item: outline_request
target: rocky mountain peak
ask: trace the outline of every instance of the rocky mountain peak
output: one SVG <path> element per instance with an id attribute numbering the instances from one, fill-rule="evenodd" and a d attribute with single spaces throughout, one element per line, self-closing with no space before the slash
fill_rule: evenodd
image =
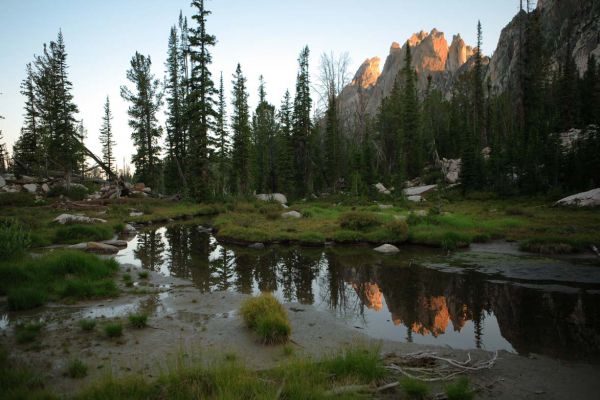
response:
<path id="1" fill-rule="evenodd" d="M 455 34 L 457 35 L 453 35 L 453 39 L 448 51 L 448 55 L 445 68 L 450 72 L 454 73 L 472 56 L 474 51 L 472 47 L 465 44 L 464 40 L 461 38 L 460 34 Z"/>
<path id="2" fill-rule="evenodd" d="M 356 73 L 352 80 L 351 85 L 359 86 L 363 88 L 367 88 L 374 85 L 379 77 L 381 73 L 380 68 L 380 57 L 374 57 L 372 58 L 367 58 L 362 64 Z"/>

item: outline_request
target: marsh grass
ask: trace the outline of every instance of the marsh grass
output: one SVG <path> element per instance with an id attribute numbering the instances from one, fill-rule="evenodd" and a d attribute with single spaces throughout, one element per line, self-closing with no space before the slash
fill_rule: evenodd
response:
<path id="1" fill-rule="evenodd" d="M 400 386 L 405 393 L 412 398 L 417 399 L 425 399 L 429 393 L 429 388 L 426 383 L 417 380 L 412 378 L 403 378 L 400 382 Z"/>
<path id="2" fill-rule="evenodd" d="M 106 324 L 103 329 L 106 336 L 110 338 L 114 338 L 121 337 L 123 333 L 123 327 L 121 323 L 117 322 L 112 322 L 107 324 Z"/>
<path id="3" fill-rule="evenodd" d="M 87 377 L 88 369 L 87 365 L 78 359 L 75 359 L 70 361 L 67 367 L 66 375 L 74 379 L 79 379 L 84 378 L 86 375 Z"/>
<path id="4" fill-rule="evenodd" d="M 31 239 L 29 233 L 25 230 L 20 222 L 14 218 L 0 218 L 0 260 L 5 260 L 21 256 L 25 250 L 31 243 Z"/>
<path id="5" fill-rule="evenodd" d="M 12 358 L 10 358 L 7 350 L 2 346 L 0 346 L 0 398 L 9 400 L 26 399 L 57 399 L 59 398 L 43 389 L 44 381 L 41 375 L 34 372 L 23 364 L 17 362 Z"/>
<path id="6" fill-rule="evenodd" d="M 447 385 L 444 390 L 448 400 L 472 400 L 475 394 L 470 388 L 469 381 L 467 377 L 462 377 Z"/>
<path id="7" fill-rule="evenodd" d="M 339 224 L 341 228 L 350 230 L 361 231 L 367 230 L 381 225 L 382 222 L 380 218 L 374 213 L 362 211 L 353 211 L 348 213 L 341 215 L 339 219 Z"/>
<path id="8" fill-rule="evenodd" d="M 85 241 L 99 241 L 111 239 L 113 236 L 113 230 L 109 226 L 101 225 L 92 225 L 75 224 L 71 225 L 67 225 L 57 228 L 54 235 L 54 243 L 73 243 Z"/>
<path id="9" fill-rule="evenodd" d="M 36 340 L 40 333 L 44 325 L 40 322 L 29 322 L 31 323 L 19 324 L 15 327 L 15 336 L 17 343 L 22 344 L 26 343 L 30 343 Z"/>
<path id="10" fill-rule="evenodd" d="M 117 261 L 102 259 L 93 255 L 75 251 L 56 251 L 44 255 L 40 257 L 28 258 L 13 262 L 0 264 L 0 294 L 6 294 L 10 310 L 29 309 L 43 305 L 46 301 L 53 300 L 67 299 L 76 300 L 111 296 L 117 294 L 118 290 L 112 278 L 118 267 Z"/>
<path id="11" fill-rule="evenodd" d="M 136 314 L 129 314 L 128 318 L 130 325 L 136 328 L 143 328 L 147 326 L 148 314 L 138 313 Z"/>
<path id="12" fill-rule="evenodd" d="M 287 313 L 283 306 L 278 302 L 272 294 L 268 293 L 264 293 L 256 297 L 253 297 L 244 301 L 240 309 L 240 313 L 247 327 L 254 330 L 265 344 L 270 344 L 283 343 L 287 342 L 291 333 L 291 327 Z"/>
<path id="13" fill-rule="evenodd" d="M 78 323 L 82 331 L 89 332 L 93 331 L 95 329 L 96 325 L 96 320 L 92 319 L 83 319 L 78 322 Z"/>

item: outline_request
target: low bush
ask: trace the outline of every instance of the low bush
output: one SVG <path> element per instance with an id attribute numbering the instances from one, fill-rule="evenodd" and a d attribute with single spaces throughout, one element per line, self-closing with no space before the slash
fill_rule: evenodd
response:
<path id="1" fill-rule="evenodd" d="M 87 376 L 88 369 L 87 365 L 80 360 L 76 359 L 69 362 L 66 373 L 70 377 L 76 379 L 81 379 Z"/>
<path id="2" fill-rule="evenodd" d="M 405 221 L 399 220 L 396 220 L 388 222 L 384 225 L 384 229 L 390 232 L 394 237 L 394 241 L 406 241 L 408 237 L 408 225 Z"/>
<path id="3" fill-rule="evenodd" d="M 27 207 L 35 205 L 35 197 L 33 194 L 26 192 L 18 192 L 14 193 L 0 193 L 0 207 Z"/>
<path id="4" fill-rule="evenodd" d="M 113 231 L 110 227 L 101 225 L 85 225 L 75 224 L 58 228 L 55 233 L 54 239 L 55 243 L 66 243 L 88 241 L 99 241 L 111 239 L 113 236 Z"/>
<path id="5" fill-rule="evenodd" d="M 122 336 L 123 330 L 122 324 L 120 323 L 109 323 L 104 326 L 104 331 L 107 337 L 112 338 L 114 338 Z"/>
<path id="6" fill-rule="evenodd" d="M 339 230 L 333 233 L 333 241 L 340 243 L 354 243 L 359 241 L 364 240 L 364 236 L 359 232 L 354 231 L 350 230 Z"/>
<path id="7" fill-rule="evenodd" d="M 445 393 L 448 400 L 470 400 L 474 398 L 474 392 L 470 389 L 468 377 L 461 377 L 454 382 L 449 384 L 445 388 Z"/>
<path id="8" fill-rule="evenodd" d="M 147 326 L 148 315 L 141 313 L 137 313 L 139 314 L 131 314 L 127 317 L 131 325 L 136 328 L 143 328 Z"/>
<path id="9" fill-rule="evenodd" d="M 277 300 L 271 293 L 264 293 L 258 296 L 250 298 L 243 303 L 240 310 L 243 319 L 248 328 L 255 330 L 261 338 L 265 344 L 282 343 L 287 342 L 291 332 L 291 328 L 287 313 L 283 306 Z"/>
<path id="10" fill-rule="evenodd" d="M 16 219 L 10 218 L 0 218 L 0 260 L 4 260 L 16 257 L 22 254 L 27 247 L 31 244 L 31 239 L 29 233 L 25 231 L 21 225 Z"/>
<path id="11" fill-rule="evenodd" d="M 139 279 L 148 279 L 149 275 L 149 272 L 147 271 L 142 271 L 138 272 L 138 275 Z"/>
<path id="12" fill-rule="evenodd" d="M 68 189 L 64 186 L 55 186 L 51 187 L 47 194 L 48 197 L 56 197 L 63 196 L 73 200 L 79 201 L 84 199 L 88 192 L 88 190 L 86 187 L 78 185 L 73 185 Z"/>
<path id="13" fill-rule="evenodd" d="M 340 216 L 339 219 L 340 226 L 345 229 L 360 231 L 367 230 L 381 225 L 381 220 L 376 214 L 368 212 L 356 211 L 351 211 L 353 212 L 346 213 Z"/>

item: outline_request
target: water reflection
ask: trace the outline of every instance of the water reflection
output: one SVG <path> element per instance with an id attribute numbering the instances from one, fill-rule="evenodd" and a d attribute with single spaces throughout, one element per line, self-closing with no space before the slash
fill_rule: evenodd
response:
<path id="1" fill-rule="evenodd" d="M 202 291 L 230 290 L 245 293 L 272 291 L 284 301 L 311 304 L 328 311 L 375 337 L 465 348 L 501 349 L 523 353 L 535 352 L 555 357 L 598 361 L 600 357 L 600 285 L 580 287 L 573 283 L 571 292 L 555 291 L 553 286 L 536 281 L 536 287 L 528 287 L 520 282 L 494 279 L 471 270 L 464 273 L 445 272 L 420 266 L 418 260 L 432 255 L 422 251 L 403 251 L 402 258 L 380 256 L 368 249 L 335 247 L 326 249 L 274 247 L 259 251 L 240 247 L 220 245 L 211 235 L 198 231 L 195 225 L 175 225 L 141 233 L 121 255 L 123 261 L 172 276 L 189 279 Z"/>

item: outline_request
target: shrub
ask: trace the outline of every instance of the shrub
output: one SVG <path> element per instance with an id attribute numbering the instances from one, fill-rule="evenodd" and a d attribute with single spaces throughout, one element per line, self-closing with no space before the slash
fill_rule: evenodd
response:
<path id="1" fill-rule="evenodd" d="M 72 185 L 69 190 L 64 186 L 55 186 L 51 187 L 47 195 L 49 197 L 57 197 L 61 196 L 67 197 L 72 200 L 83 200 L 89 191 L 86 187 L 78 185 Z"/>
<path id="2" fill-rule="evenodd" d="M 420 224 L 426 223 L 428 222 L 428 218 L 424 216 L 418 215 L 412 212 L 410 213 L 409 213 L 406 219 L 406 223 L 411 226 L 419 225 Z"/>
<path id="3" fill-rule="evenodd" d="M 445 392 L 448 400 L 470 400 L 474 398 L 474 392 L 470 389 L 469 384 L 468 378 L 462 377 L 452 383 L 448 384 L 445 388 Z"/>
<path id="4" fill-rule="evenodd" d="M 79 321 L 79 325 L 83 332 L 84 331 L 89 332 L 94 330 L 96 325 L 96 321 L 93 319 L 83 319 Z"/>
<path id="5" fill-rule="evenodd" d="M 140 313 L 138 314 L 130 314 L 128 318 L 131 325 L 136 328 L 142 328 L 147 326 L 148 315 Z"/>
<path id="6" fill-rule="evenodd" d="M 71 361 L 68 365 L 66 374 L 70 377 L 76 379 L 80 379 L 86 376 L 87 376 L 88 366 L 81 361 L 82 360 L 76 359 Z"/>
<path id="7" fill-rule="evenodd" d="M 46 301 L 46 296 L 44 292 L 38 288 L 22 287 L 17 287 L 8 291 L 7 298 L 8 306 L 9 310 L 23 310 L 30 309 L 42 306 Z"/>
<path id="8" fill-rule="evenodd" d="M 275 298 L 271 293 L 264 293 L 258 296 L 248 299 L 241 306 L 240 313 L 248 328 L 255 330 L 266 344 L 287 342 L 291 332 L 291 328 L 286 310 Z"/>
<path id="9" fill-rule="evenodd" d="M 17 220 L 12 218 L 0 218 L 0 260 L 3 260 L 18 256 L 30 245 L 31 241 L 30 235 L 25 231 Z"/>
<path id="10" fill-rule="evenodd" d="M 36 339 L 42 328 L 43 324 L 39 322 L 35 322 L 31 323 L 23 324 L 18 324 L 15 329 L 15 334 L 17 343 L 27 343 L 32 342 Z"/>
<path id="11" fill-rule="evenodd" d="M 85 225 L 75 224 L 57 228 L 54 239 L 56 243 L 65 243 L 77 241 L 96 241 L 107 240 L 113 237 L 113 232 L 109 227 L 98 225 Z"/>
<path id="12" fill-rule="evenodd" d="M 148 279 L 149 275 L 149 272 L 147 271 L 142 271 L 138 272 L 138 275 L 139 279 Z"/>
<path id="13" fill-rule="evenodd" d="M 367 212 L 354 211 L 352 212 L 346 213 L 340 216 L 339 221 L 341 227 L 345 229 L 361 231 L 376 227 L 381 225 L 381 221 L 377 215 L 373 213 Z"/>
<path id="14" fill-rule="evenodd" d="M 123 223 L 117 223 L 113 225 L 113 228 L 116 233 L 122 233 L 125 229 L 125 224 Z"/>
<path id="15" fill-rule="evenodd" d="M 401 220 L 395 220 L 389 222 L 384 225 L 384 228 L 391 233 L 394 237 L 394 241 L 405 241 L 408 237 L 408 226 L 406 222 Z"/>
<path id="16" fill-rule="evenodd" d="M 104 326 L 104 331 L 107 337 L 112 338 L 114 338 L 122 336 L 123 330 L 122 324 L 118 323 L 109 323 Z"/>
<path id="17" fill-rule="evenodd" d="M 443 236 L 441 243 L 441 247 L 445 250 L 451 250 L 449 251 L 455 250 L 460 247 L 466 247 L 469 243 L 469 239 L 464 235 L 454 232 L 446 232 Z"/>
<path id="18" fill-rule="evenodd" d="M 413 398 L 419 399 L 423 399 L 429 394 L 429 390 L 428 386 L 424 383 L 415 379 L 411 378 L 405 378 L 400 381 L 400 385 L 404 392 L 409 396 Z"/>
<path id="19" fill-rule="evenodd" d="M 348 243 L 357 242 L 363 240 L 363 235 L 361 235 L 361 233 L 355 231 L 347 230 L 340 230 L 333 233 L 333 240 L 340 243 Z"/>

